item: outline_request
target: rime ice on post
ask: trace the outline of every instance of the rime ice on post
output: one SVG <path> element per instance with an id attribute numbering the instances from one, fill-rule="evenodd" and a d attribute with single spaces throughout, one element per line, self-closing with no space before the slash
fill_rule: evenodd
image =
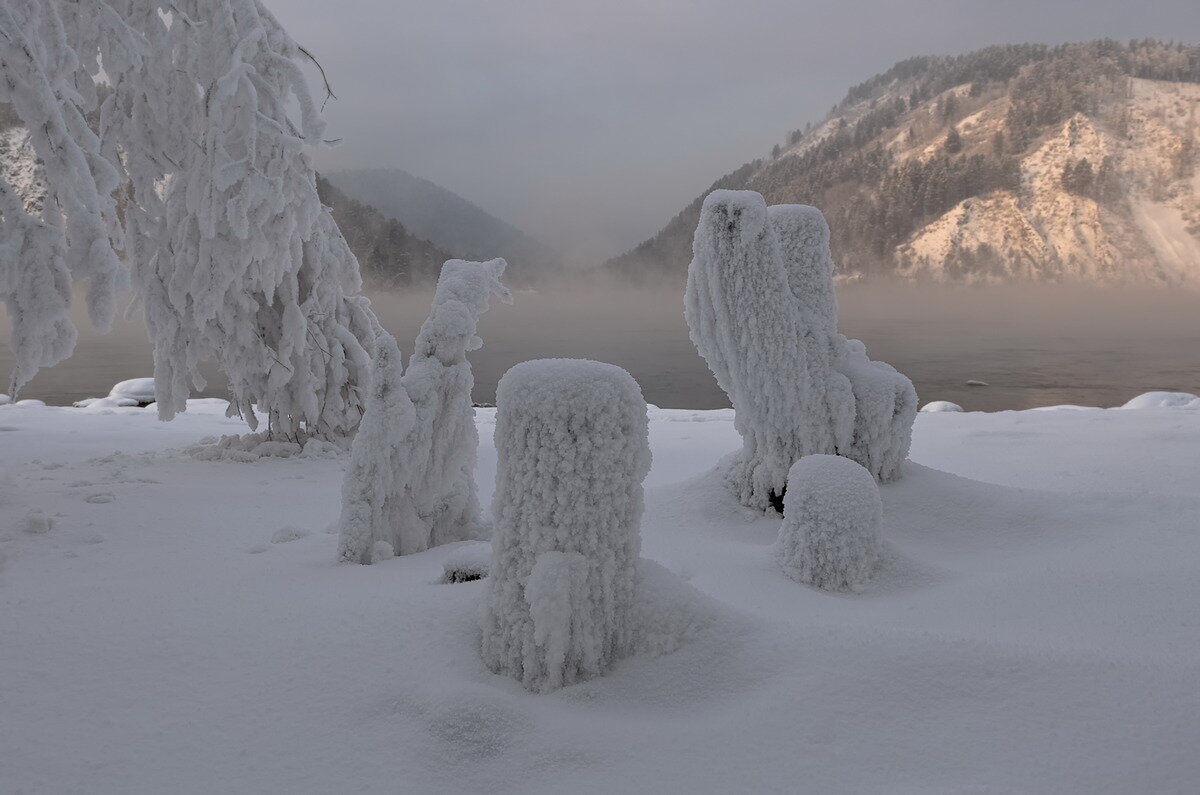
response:
<path id="1" fill-rule="evenodd" d="M 788 467 L 802 455 L 835 451 L 824 391 L 813 381 L 819 374 L 809 373 L 804 330 L 782 261 L 778 240 L 762 196 L 754 192 L 718 190 L 706 197 L 694 240 L 694 258 L 689 267 L 684 307 L 691 338 L 735 407 L 735 426 L 743 437 L 743 450 L 727 477 L 741 504 L 765 511 L 784 492 Z"/>
<path id="2" fill-rule="evenodd" d="M 640 552 L 639 525 L 643 507 L 643 480 L 650 466 L 646 405 L 638 384 L 624 369 L 587 360 L 553 359 L 519 363 L 503 376 L 497 390 L 496 445 L 499 457 L 494 504 L 493 562 L 482 618 L 482 657 L 490 670 L 516 678 L 529 690 L 544 692 L 597 676 L 630 650 L 636 563 Z"/>
<path id="3" fill-rule="evenodd" d="M 413 478 L 408 494 L 422 527 L 398 553 L 406 554 L 453 541 L 472 538 L 481 520 L 474 476 L 478 439 L 472 404 L 473 374 L 465 353 L 479 349 L 483 343 L 476 333 L 479 316 L 488 310 L 493 295 L 510 304 L 512 296 L 500 281 L 507 264 L 501 258 L 482 263 L 459 260 L 448 260 L 442 268 L 429 317 L 420 328 L 413 356 L 401 382 L 416 408 L 416 432 L 409 448 Z"/>
<path id="4" fill-rule="evenodd" d="M 856 590 L 868 580 L 879 558 L 882 509 L 878 486 L 870 473 L 860 465 L 844 457 L 825 455 L 803 457 L 791 467 L 785 499 L 785 509 L 776 554 L 783 571 L 792 579 L 823 589 L 837 591 Z"/>

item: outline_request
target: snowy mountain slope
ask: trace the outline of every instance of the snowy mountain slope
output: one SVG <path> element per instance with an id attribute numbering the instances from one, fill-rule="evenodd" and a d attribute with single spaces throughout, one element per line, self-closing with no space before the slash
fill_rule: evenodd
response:
<path id="1" fill-rule="evenodd" d="M 360 169 L 329 173 L 326 178 L 347 195 L 376 208 L 385 215 L 402 223 L 415 234 L 457 257 L 483 261 L 502 256 L 510 263 L 510 278 L 527 281 L 556 265 L 556 253 L 521 230 L 493 216 L 466 199 L 434 183 L 399 169 Z"/>
<path id="2" fill-rule="evenodd" d="M 729 411 L 649 410 L 653 466 L 647 482 L 642 555 L 663 565 L 650 583 L 663 620 L 689 621 L 686 644 L 670 654 L 629 658 L 601 678 L 542 697 L 482 667 L 476 617 L 485 583 L 441 584 L 442 566 L 457 544 L 367 567 L 334 564 L 342 456 L 231 462 L 197 460 L 182 450 L 202 437 L 242 429 L 215 401 L 195 403 L 171 424 L 158 423 L 152 410 L 0 406 L 5 455 L 0 468 L 0 790 L 16 792 L 613 792 L 1188 792 L 1200 776 L 1197 601 L 1199 412 L 1182 410 L 1046 411 L 920 415 L 905 480 L 883 487 L 886 562 L 864 594 L 844 598 L 788 581 L 771 557 L 780 521 L 748 515 L 729 500 L 710 467 L 741 444 Z M 494 410 L 479 410 L 481 498 L 490 496 L 495 471 Z M 52 521 L 29 525 L 31 510 Z"/>
<path id="3" fill-rule="evenodd" d="M 723 187 L 757 189 L 772 203 L 808 203 L 821 207 L 830 221 L 834 253 L 843 277 L 885 276 L 951 282 L 1056 281 L 1200 285 L 1200 48 L 1146 41 L 1123 44 L 1106 41 L 1047 48 L 1031 45 L 996 47 L 956 58 L 914 58 L 856 87 L 822 124 L 794 134 L 767 159 L 750 163 L 727 177 Z M 625 276 L 679 279 L 690 257 L 690 236 L 699 207 L 695 202 L 655 237 L 605 267 Z"/>
<path id="4" fill-rule="evenodd" d="M 1180 152 L 1200 150 L 1200 127 L 1195 121 L 1200 95 L 1200 85 L 1131 79 L 1129 99 L 1122 109 L 1125 135 L 1079 112 L 1050 133 L 1020 163 L 1020 188 L 1001 190 L 963 200 L 944 215 L 918 230 L 896 253 L 904 276 L 992 281 L 1014 278 L 1051 280 L 1118 281 L 1200 285 L 1200 185 L 1192 168 L 1180 169 Z M 1089 165 L 1109 162 L 1120 196 L 1109 200 L 1064 189 L 1063 172 L 1086 160 Z M 988 129 L 974 116 L 955 125 L 966 142 Z M 961 261 L 988 259 L 988 266 L 962 274 L 949 273 Z"/>

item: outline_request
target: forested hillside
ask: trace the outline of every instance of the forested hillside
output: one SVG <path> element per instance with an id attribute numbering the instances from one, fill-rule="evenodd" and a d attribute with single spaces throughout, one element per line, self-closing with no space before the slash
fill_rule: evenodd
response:
<path id="1" fill-rule="evenodd" d="M 713 185 L 760 191 L 770 203 L 802 203 L 820 206 L 830 222 L 834 254 L 842 277 L 861 278 L 883 274 L 943 281 L 1072 280 L 1175 283 L 1200 281 L 1200 187 L 1196 175 L 1200 94 L 1200 47 L 1148 41 L 1102 41 L 1049 47 L 1041 45 L 996 46 L 963 56 L 911 58 L 855 87 L 821 124 L 795 131 L 765 159 L 748 163 Z M 625 277 L 678 279 L 687 266 L 699 197 L 653 238 L 605 266 Z"/>

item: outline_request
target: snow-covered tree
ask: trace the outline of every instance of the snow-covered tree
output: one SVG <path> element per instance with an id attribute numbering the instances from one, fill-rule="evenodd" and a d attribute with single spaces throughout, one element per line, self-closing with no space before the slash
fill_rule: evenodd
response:
<path id="1" fill-rule="evenodd" d="M 499 457 L 494 500 L 493 558 L 482 618 L 482 657 L 489 670 L 519 679 L 527 689 L 544 692 L 602 674 L 630 649 L 634 632 L 633 610 L 643 502 L 643 480 L 650 466 L 646 405 L 637 382 L 620 367 L 586 360 L 554 359 L 518 363 L 501 378 L 497 392 L 496 446 Z"/>
<path id="2" fill-rule="evenodd" d="M 791 463 L 803 455 L 834 452 L 835 441 L 827 410 L 819 360 L 810 373 L 808 347 L 828 353 L 822 345 L 804 339 L 805 329 L 790 287 L 776 233 L 762 196 L 750 191 L 717 190 L 705 198 L 694 240 L 694 259 L 689 267 L 684 310 L 693 342 L 733 404 L 736 427 L 743 439 L 743 449 L 727 476 L 741 504 L 763 510 L 780 503 Z"/>
<path id="3" fill-rule="evenodd" d="M 88 281 L 87 299 L 90 318 L 97 327 L 106 331 L 114 317 L 116 281 L 120 267 L 114 245 L 120 245 L 121 233 L 114 194 L 121 182 L 117 168 L 102 153 L 101 141 L 89 125 L 86 114 L 99 106 L 96 82 L 99 52 L 111 53 L 114 60 L 137 59 L 141 42 L 103 0 L 80 4 L 55 0 L 9 0 L 0 5 L 0 102 L 11 103 L 45 172 L 46 194 L 36 208 L 27 207 L 12 185 L 0 177 L 0 291 L 12 323 L 11 344 L 17 361 L 10 382 L 13 396 L 42 367 L 50 366 L 71 355 L 77 334 L 68 317 L 72 278 Z"/>
<path id="4" fill-rule="evenodd" d="M 15 390 L 38 369 L 69 356 L 76 336 L 66 317 L 72 276 L 89 280 L 89 310 L 101 329 L 112 320 L 119 251 L 123 251 L 154 342 L 159 412 L 165 420 L 184 408 L 190 385 L 203 386 L 196 366 L 205 359 L 217 360 L 229 379 L 232 412 L 257 427 L 256 409 L 268 416 L 268 434 L 298 440 L 298 436 L 345 437 L 357 427 L 376 322 L 361 294 L 357 263 L 319 199 L 306 149 L 321 142 L 323 127 L 300 68 L 305 54 L 258 0 L 15 0 L 0 7 L 0 101 L 11 101 L 44 165 L 48 193 L 38 217 L 22 216 L 10 185 L 0 185 L 0 244 L 11 252 L 0 267 L 0 292 L 14 321 Z M 87 114 L 99 110 L 95 130 Z"/>
<path id="5" fill-rule="evenodd" d="M 407 370 L 401 377 L 400 356 L 389 336 L 378 349 L 370 396 L 352 448 L 352 464 L 344 482 L 339 561 L 368 563 L 391 554 L 413 554 L 441 544 L 477 537 L 481 522 L 474 475 L 478 441 L 471 398 L 473 375 L 465 354 L 483 345 L 476 333 L 479 316 L 487 310 L 493 295 L 511 303 L 511 296 L 500 280 L 506 266 L 503 259 L 483 263 L 453 260 L 444 263 L 429 316 L 422 326 Z"/>
<path id="6" fill-rule="evenodd" d="M 229 379 L 231 411 L 257 427 L 255 408 L 267 415 L 269 432 L 291 438 L 304 435 L 336 438 L 354 432 L 361 414 L 360 386 L 369 376 L 369 358 L 363 346 L 372 342 L 377 324 L 361 291 L 357 263 L 317 195 L 315 174 L 305 149 L 320 142 L 324 127 L 298 63 L 302 51 L 258 0 L 193 0 L 172 5 L 190 24 L 175 56 L 203 92 L 191 146 L 185 146 L 166 188 L 166 232 L 148 267 L 137 275 L 154 347 L 159 414 L 166 420 L 184 408 L 190 382 L 202 384 L 196 367 L 205 359 L 216 359 Z M 288 113 L 291 102 L 299 109 L 295 117 Z"/>
<path id="7" fill-rule="evenodd" d="M 397 484 L 407 484 L 411 478 L 412 464 L 406 443 L 416 423 L 416 413 L 408 394 L 401 384 L 401 354 L 393 337 L 384 331 L 377 336 L 373 362 L 373 372 L 362 421 L 351 448 L 351 462 L 343 483 L 342 508 L 339 526 L 338 561 L 367 564 L 391 557 L 401 545 L 399 535 L 401 530 L 417 521 Z"/>
<path id="8" fill-rule="evenodd" d="M 879 559 L 881 544 L 882 503 L 875 479 L 866 469 L 848 458 L 830 455 L 812 455 L 800 459 L 790 468 L 783 521 L 775 551 L 780 565 L 789 578 L 823 589 L 838 591 L 857 590 L 869 579 Z"/>

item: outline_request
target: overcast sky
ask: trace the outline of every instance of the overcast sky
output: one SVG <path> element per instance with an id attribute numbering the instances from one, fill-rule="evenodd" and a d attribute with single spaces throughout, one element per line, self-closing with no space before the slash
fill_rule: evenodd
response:
<path id="1" fill-rule="evenodd" d="M 596 261 L 629 248 L 654 232 L 719 176 L 765 153 L 790 130 L 820 119 L 849 87 L 912 55 L 961 53 L 991 44 L 1147 37 L 1200 42 L 1199 0 L 1030 0 L 951 2 L 947 0 L 821 0 L 612 0 L 588 3 L 552 0 L 266 0 L 290 32 L 322 61 L 339 99 L 326 107 L 331 136 L 345 139 L 339 148 L 318 155 L 319 168 L 399 167 L 438 183 L 549 243 L 566 249 L 574 261 Z"/>

